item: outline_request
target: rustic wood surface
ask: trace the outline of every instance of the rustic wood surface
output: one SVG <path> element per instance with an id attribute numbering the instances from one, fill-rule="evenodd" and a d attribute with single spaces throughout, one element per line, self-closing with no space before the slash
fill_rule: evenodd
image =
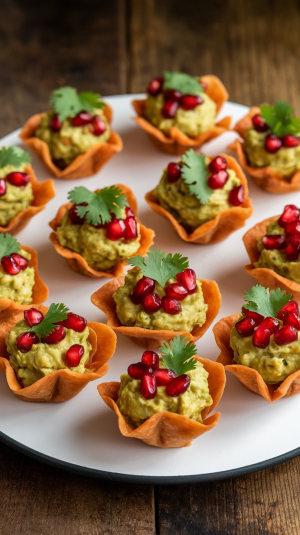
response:
<path id="1" fill-rule="evenodd" d="M 214 73 L 222 79 L 229 91 L 231 100 L 249 105 L 267 101 L 272 103 L 279 98 L 288 100 L 300 115 L 298 92 L 300 77 L 299 61 L 300 49 L 300 8 L 297 0 L 275 0 L 271 2 L 230 0 L 195 1 L 191 0 L 111 0 L 107 2 L 96 0 L 71 0 L 43 3 L 36 0 L 2 0 L 0 7 L 0 137 L 22 125 L 28 115 L 45 110 L 52 88 L 67 84 L 108 94 L 143 91 L 151 77 L 160 74 L 163 69 L 183 70 L 192 74 Z M 0 535 L 70 535 L 152 534 L 169 535 L 257 535 L 298 535 L 300 531 L 300 460 L 296 459 L 280 466 L 258 473 L 225 481 L 203 484 L 164 486 L 133 485 L 115 482 L 103 482 L 67 473 L 32 460 L 0 444 Z"/>

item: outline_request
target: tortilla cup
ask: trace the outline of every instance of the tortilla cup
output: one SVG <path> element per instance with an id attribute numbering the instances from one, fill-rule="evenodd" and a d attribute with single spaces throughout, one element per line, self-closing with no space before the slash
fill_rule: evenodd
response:
<path id="1" fill-rule="evenodd" d="M 91 147 L 83 154 L 76 157 L 65 169 L 61 170 L 53 163 L 47 143 L 34 136 L 35 132 L 39 125 L 44 114 L 36 114 L 28 119 L 23 128 L 20 134 L 20 138 L 30 147 L 41 160 L 50 172 L 57 178 L 67 180 L 88 177 L 98 172 L 116 153 L 121 151 L 124 146 L 120 137 L 116 132 L 112 131 L 108 142 L 101 142 Z M 109 105 L 105 103 L 104 114 L 110 124 L 112 117 L 112 111 Z"/>
<path id="2" fill-rule="evenodd" d="M 162 151 L 171 154 L 181 155 L 185 153 L 187 149 L 192 148 L 195 150 L 199 149 L 203 144 L 208 142 L 230 129 L 231 117 L 225 117 L 213 127 L 193 138 L 189 137 L 176 127 L 171 128 L 169 137 L 161 131 L 147 120 L 144 116 L 146 104 L 146 99 L 141 100 L 134 100 L 132 104 L 138 116 L 133 118 L 138 125 L 144 130 L 157 148 Z M 207 84 L 206 94 L 216 103 L 218 113 L 222 106 L 228 99 L 228 93 L 221 81 L 214 75 L 201 76 L 200 80 Z"/>
<path id="3" fill-rule="evenodd" d="M 117 332 L 129 337 L 133 342 L 140 346 L 148 349 L 152 349 L 160 347 L 162 342 L 171 340 L 178 335 L 185 336 L 191 341 L 195 341 L 202 337 L 217 315 L 221 305 L 221 295 L 217 283 L 214 281 L 197 279 L 201 282 L 205 302 L 208 306 L 206 321 L 204 325 L 195 327 L 191 333 L 187 331 L 155 330 L 136 327 L 130 327 L 121 325 L 116 313 L 116 304 L 112 296 L 119 287 L 124 285 L 125 277 L 121 276 L 107 283 L 94 293 L 91 297 L 92 303 L 106 314 L 108 319 L 107 325 Z"/>
<path id="4" fill-rule="evenodd" d="M 19 213 L 9 222 L 7 226 L 3 227 L 0 226 L 0 233 L 9 233 L 15 235 L 28 225 L 30 219 L 38 213 L 45 209 L 48 202 L 55 197 L 56 191 L 55 193 L 54 183 L 52 179 L 39 183 L 31 166 L 30 165 L 25 168 L 25 172 L 29 174 L 31 178 L 31 182 L 34 198 L 31 204 L 24 210 Z"/>
<path id="5" fill-rule="evenodd" d="M 72 206 L 71 201 L 61 206 L 58 211 L 55 218 L 49 223 L 50 227 L 55 231 L 50 234 L 50 239 L 57 253 L 64 257 L 72 270 L 92 278 L 109 277 L 107 278 L 122 276 L 124 272 L 124 267 L 128 265 L 123 261 L 118 263 L 111 269 L 107 271 L 97 271 L 90 267 L 85 259 L 79 254 L 66 248 L 62 247 L 59 243 L 56 232 L 58 227 L 67 210 Z M 144 256 L 152 245 L 155 234 L 153 230 L 146 228 L 139 220 L 136 215 L 140 228 L 140 234 L 141 236 L 139 249 L 131 257 L 140 255 Z M 138 208 L 136 199 L 131 189 L 125 185 L 117 184 L 117 185 L 127 197 L 130 206 L 136 214 Z"/>
<path id="6" fill-rule="evenodd" d="M 186 230 L 175 218 L 171 213 L 160 205 L 158 199 L 155 194 L 155 190 L 148 192 L 145 197 L 146 201 L 155 212 L 169 220 L 175 230 L 182 240 L 200 244 L 209 244 L 216 243 L 223 240 L 236 230 L 244 226 L 246 220 L 253 214 L 253 209 L 251 201 L 248 197 L 248 189 L 247 180 L 241 168 L 233 157 L 226 154 L 221 154 L 227 161 L 228 167 L 234 170 L 237 176 L 240 180 L 245 189 L 245 199 L 241 206 L 237 207 L 232 206 L 231 208 L 222 211 L 213 219 L 201 225 L 190 234 Z"/>
<path id="7" fill-rule="evenodd" d="M 229 149 L 237 153 L 238 159 L 242 167 L 253 179 L 258 186 L 265 191 L 277 194 L 282 194 L 300 191 L 300 171 L 297 171 L 290 180 L 285 180 L 282 176 L 280 172 L 270 166 L 259 168 L 248 166 L 247 157 L 243 149 L 243 144 L 238 140 L 236 140 L 227 147 Z M 260 113 L 260 108 L 256 107 L 252 107 L 248 113 L 235 125 L 234 130 L 244 139 L 244 132 L 253 126 L 252 121 L 252 117 L 258 113 Z"/>
<path id="8" fill-rule="evenodd" d="M 202 412 L 203 423 L 196 422 L 188 417 L 178 414 L 165 411 L 154 414 L 141 425 L 134 429 L 127 424 L 116 403 L 120 386 L 119 382 L 102 383 L 97 387 L 100 395 L 108 407 L 115 411 L 118 417 L 119 430 L 123 436 L 131 438 L 136 438 L 152 446 L 164 448 L 186 447 L 191 445 L 193 439 L 198 437 L 216 426 L 220 418 L 221 414 L 217 413 L 207 418 L 206 417 L 216 406 L 222 397 L 225 386 L 226 379 L 224 371 L 221 365 L 207 359 L 195 357 L 198 361 L 202 363 L 209 374 L 208 379 L 209 391 L 213 399 L 213 403 L 211 407 L 206 407 Z"/>
<path id="9" fill-rule="evenodd" d="M 246 388 L 263 397 L 269 402 L 273 402 L 280 398 L 292 396 L 300 392 L 300 370 L 292 374 L 282 382 L 274 385 L 268 385 L 257 371 L 246 366 L 233 363 L 233 352 L 230 346 L 230 332 L 235 322 L 242 315 L 236 314 L 222 319 L 213 327 L 216 342 L 221 351 L 219 356 L 216 361 L 223 365 L 225 369 L 235 375 Z"/>
<path id="10" fill-rule="evenodd" d="M 12 392 L 21 400 L 35 402 L 57 402 L 66 401 L 76 396 L 89 382 L 100 378 L 107 373 L 108 369 L 107 362 L 114 353 L 116 345 L 116 336 L 110 328 L 102 324 L 91 322 L 87 323 L 90 333 L 88 339 L 92 346 L 89 360 L 86 365 L 86 368 L 92 368 L 93 371 L 82 374 L 68 370 L 58 370 L 40 379 L 30 386 L 23 388 L 20 384 L 15 373 L 8 360 L 9 356 L 6 347 L 5 340 L 17 321 L 23 318 L 23 312 L 24 308 L 21 309 L 14 304 L 15 314 L 9 317 L 6 322 L 0 325 L 0 368 L 6 375 L 8 385 Z M 45 314 L 49 308 L 42 305 L 38 305 L 35 307 Z"/>

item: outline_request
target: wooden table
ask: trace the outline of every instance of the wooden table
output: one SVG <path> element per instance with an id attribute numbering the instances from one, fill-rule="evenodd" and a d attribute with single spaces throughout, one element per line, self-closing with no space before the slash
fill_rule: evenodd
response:
<path id="1" fill-rule="evenodd" d="M 300 85 L 300 18 L 299 3 L 295 0 L 275 0 L 271 2 L 230 0 L 172 0 L 111 0 L 107 2 L 99 0 L 72 0 L 44 2 L 29 0 L 22 2 L 3 0 L 0 6 L 1 41 L 0 52 L 0 136 L 20 127 L 30 115 L 45 110 L 51 91 L 59 85 L 72 85 L 81 90 L 100 91 L 103 95 L 143 91 L 152 77 L 160 74 L 163 69 L 182 70 L 194 75 L 214 73 L 222 79 L 229 91 L 232 101 L 252 105 L 283 99 L 289 101 L 300 115 L 299 89 Z M 262 472 L 225 481 L 177 486 L 151 486 L 99 481 L 67 473 L 32 460 L 0 444 L 1 478 L 0 535 L 94 535 L 98 534 L 223 535 L 298 535 L 300 531 L 300 497 L 299 458 Z M 284 429 L 278 421 L 278 432 Z"/>

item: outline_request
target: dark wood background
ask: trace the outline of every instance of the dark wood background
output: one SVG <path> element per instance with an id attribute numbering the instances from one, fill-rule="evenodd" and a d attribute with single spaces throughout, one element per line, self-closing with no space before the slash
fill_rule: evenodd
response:
<path id="1" fill-rule="evenodd" d="M 252 105 L 283 99 L 289 101 L 300 115 L 300 6 L 297 0 L 111 0 L 71 0 L 43 2 L 36 0 L 1 0 L 0 8 L 0 137 L 19 127 L 30 115 L 46 110 L 50 92 L 58 86 L 68 84 L 83 90 L 95 90 L 104 95 L 143 91 L 152 77 L 160 74 L 163 69 L 182 70 L 192 74 L 216 74 L 224 81 L 232 101 Z M 7 535 L 123 535 L 127 534 L 194 535 L 300 535 L 300 460 L 296 459 L 280 466 L 255 474 L 219 482 L 174 486 L 151 486 L 99 481 L 67 473 L 34 461 L 0 444 L 0 535 Z M 278 432 L 284 432 L 284 422 L 278 422 Z"/>

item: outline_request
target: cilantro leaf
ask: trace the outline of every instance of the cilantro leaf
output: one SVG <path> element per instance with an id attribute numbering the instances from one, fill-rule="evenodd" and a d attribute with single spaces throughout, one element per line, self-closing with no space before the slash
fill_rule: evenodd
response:
<path id="1" fill-rule="evenodd" d="M 212 195 L 213 191 L 208 185 L 207 179 L 208 175 L 208 170 L 205 162 L 205 158 L 204 154 L 197 155 L 193 149 L 189 149 L 182 157 L 181 160 L 184 165 L 182 167 L 181 174 L 184 182 L 188 185 L 190 194 L 195 196 L 204 205 L 209 203 L 210 196 Z"/>
<path id="2" fill-rule="evenodd" d="M 93 112 L 94 108 L 103 108 L 105 103 L 101 102 L 101 96 L 97 93 L 87 92 L 77 93 L 76 89 L 68 86 L 67 86 L 54 90 L 50 99 L 50 104 L 53 108 L 56 114 L 58 114 L 62 122 L 69 117 L 73 117 L 82 111 Z"/>
<path id="3" fill-rule="evenodd" d="M 62 303 L 56 304 L 52 303 L 50 306 L 48 311 L 41 322 L 30 329 L 30 331 L 35 332 L 39 337 L 43 336 L 47 336 L 48 334 L 52 333 L 56 326 L 57 322 L 67 319 L 67 313 L 69 312 L 69 308 Z"/>
<path id="4" fill-rule="evenodd" d="M 10 255 L 14 253 L 18 253 L 20 249 L 20 244 L 14 237 L 9 234 L 0 234 L 0 259 L 6 256 Z"/>
<path id="5" fill-rule="evenodd" d="M 128 263 L 139 267 L 142 271 L 144 276 L 148 277 L 158 282 L 163 288 L 169 279 L 174 278 L 179 273 L 189 266 L 188 258 L 181 255 L 182 254 L 177 253 L 173 255 L 170 252 L 166 257 L 166 251 L 155 249 L 151 247 L 147 256 L 143 258 L 142 256 L 138 255 L 136 257 L 125 260 Z"/>
<path id="6" fill-rule="evenodd" d="M 15 167 L 19 167 L 23 164 L 30 164 L 31 160 L 31 155 L 19 147 L 13 146 L 8 147 L 4 147 L 0 148 L 0 169 L 8 165 L 11 165 Z"/>
<path id="7" fill-rule="evenodd" d="M 188 338 L 177 335 L 177 337 L 170 341 L 170 345 L 165 341 L 160 348 L 161 355 L 165 364 L 167 368 L 173 370 L 178 376 L 196 368 L 197 361 L 193 357 L 197 352 L 195 344 L 191 342 L 192 341 L 187 342 Z"/>
<path id="8" fill-rule="evenodd" d="M 76 206 L 76 212 L 80 218 L 84 218 L 86 215 L 87 222 L 92 225 L 103 224 L 111 220 L 111 216 L 110 212 L 113 212 L 117 218 L 121 217 L 123 209 L 127 206 L 129 206 L 126 195 L 122 193 L 122 190 L 116 186 L 105 187 L 99 191 L 93 192 L 82 186 L 76 187 L 68 193 L 68 199 L 70 199 L 72 203 L 80 204 L 81 203 L 88 203 L 84 206 Z"/>
<path id="9" fill-rule="evenodd" d="M 289 134 L 299 134 L 300 130 L 300 120 L 293 116 L 293 109 L 291 105 L 284 101 L 277 101 L 273 107 L 263 103 L 260 107 L 260 115 L 271 129 L 272 133 L 279 137 Z"/>
<path id="10" fill-rule="evenodd" d="M 292 298 L 292 294 L 286 295 L 286 291 L 281 291 L 280 288 L 273 290 L 269 291 L 269 289 L 264 287 L 260 285 L 257 285 L 252 287 L 250 291 L 244 293 L 244 300 L 249 303 L 245 305 L 244 304 L 244 308 L 254 312 L 256 312 L 266 317 L 272 316 L 270 317 L 276 318 L 278 313 L 285 304 Z"/>
<path id="11" fill-rule="evenodd" d="M 163 89 L 164 91 L 170 89 L 176 90 L 183 94 L 183 95 L 187 94 L 194 95 L 199 95 L 199 93 L 204 91 L 203 87 L 199 82 L 197 77 L 195 77 L 182 73 L 178 72 L 174 72 L 164 71 L 164 78 Z"/>

